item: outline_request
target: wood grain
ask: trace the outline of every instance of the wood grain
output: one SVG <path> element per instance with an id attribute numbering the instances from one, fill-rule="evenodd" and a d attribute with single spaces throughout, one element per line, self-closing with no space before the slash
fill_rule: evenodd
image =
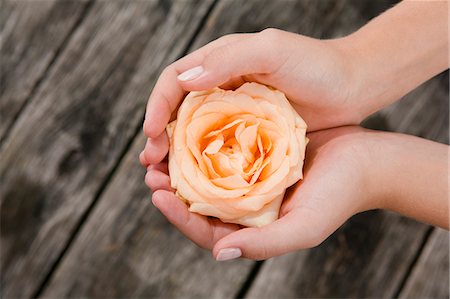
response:
<path id="1" fill-rule="evenodd" d="M 102 2 L 95 3 L 37 90 L 36 95 L 20 116 L 0 156 L 0 172 L 3 176 L 1 195 L 1 297 L 32 297 L 49 276 L 39 296 L 49 298 L 92 297 L 179 298 L 229 298 L 237 294 L 245 283 L 253 263 L 244 260 L 222 263 L 214 263 L 209 253 L 196 247 L 182 236 L 149 203 L 149 192 L 143 181 L 144 173 L 136 160 L 145 140 L 141 135 L 128 147 L 141 120 L 147 96 L 162 67 L 181 54 L 212 1 L 180 1 L 156 1 Z M 395 294 L 417 254 L 428 227 L 390 213 L 375 211 L 355 216 L 317 249 L 294 253 L 266 261 L 246 296 L 252 298 L 309 297 L 383 297 Z M 275 27 L 316 37 L 329 38 L 344 35 L 354 30 L 391 5 L 393 1 L 258 1 L 221 0 L 216 6 L 191 50 L 226 33 L 258 31 L 268 27 Z M 448 143 L 448 118 L 442 110 L 448 111 L 448 72 L 429 82 L 397 104 L 373 116 L 364 124 L 368 127 L 405 132 Z M 404 293 L 424 294 L 434 287 L 418 274 L 409 278 L 420 282 L 418 290 L 408 291 L 409 281 Z M 418 272 L 421 259 L 428 260 L 425 250 L 413 272 Z M 70 236 L 75 236 L 71 246 L 65 251 Z M 442 284 L 445 272 L 434 281 Z M 126 154 L 119 167 L 115 168 L 126 150 Z M 61 264 L 54 265 L 62 254 Z"/>
<path id="2" fill-rule="evenodd" d="M 399 297 L 402 298 L 449 298 L 449 232 L 441 229 L 435 229 L 432 234 L 422 253 L 407 282 Z"/>
<path id="3" fill-rule="evenodd" d="M 96 2 L 84 21 L 76 30 L 72 38 L 32 100 L 20 116 L 3 149 L 0 159 L 0 172 L 2 176 L 1 203 L 1 289 L 2 296 L 20 298 L 33 296 L 58 258 L 83 215 L 89 207 L 141 124 L 146 101 L 150 90 L 163 66 L 180 55 L 188 43 L 202 17 L 206 12 L 212 1 L 129 1 Z"/>
<path id="4" fill-rule="evenodd" d="M 249 264 L 242 261 L 235 261 L 226 266 L 213 263 L 207 254 L 183 239 L 175 229 L 167 227 L 167 223 L 144 201 L 147 193 L 137 173 L 144 174 L 137 163 L 136 158 L 145 140 L 140 138 L 135 143 L 96 208 L 44 293 L 42 297 L 85 297 L 106 296 L 131 297 L 229 297 L 238 289 L 249 269 Z M 390 213 L 372 212 L 355 217 L 321 247 L 307 252 L 296 253 L 272 260 L 263 266 L 263 270 L 255 285 L 251 288 L 250 297 L 263 298 L 297 297 L 301 294 L 340 296 L 357 283 L 353 295 L 366 294 L 373 296 L 395 291 L 408 266 L 409 258 L 415 255 L 422 240 L 411 232 L 416 228 L 419 236 L 425 232 L 425 226 Z M 297 16 L 298 11 L 292 9 L 301 2 L 285 1 L 285 5 L 276 5 L 271 2 L 252 1 L 240 2 L 225 1 L 219 3 L 194 44 L 197 47 L 223 34 L 239 31 L 257 31 L 269 26 L 282 27 L 277 21 L 294 24 L 285 19 L 290 13 Z M 185 280 L 179 280 L 174 272 L 185 278 L 185 271 L 177 269 L 183 269 L 191 275 Z M 123 278 L 131 288 L 117 287 Z M 378 291 L 380 282 L 389 290 L 384 293 Z M 354 28 L 347 24 L 347 29 L 336 27 L 337 33 Z M 369 270 L 363 274 L 357 271 L 367 265 Z M 102 248 L 117 248 L 113 253 Z M 104 271 L 118 274 L 114 276 L 105 275 Z M 140 263 L 134 262 L 134 256 L 140 257 Z M 137 238 L 133 238 L 135 231 L 141 232 Z M 377 266 L 384 271 L 373 272 Z M 335 268 L 339 269 L 334 275 L 330 274 Z M 298 279 L 301 274 L 304 281 L 299 283 Z M 317 13 L 323 10 L 308 8 Z M 399 270 L 391 269 L 392 265 L 398 266 Z M 330 23 L 344 22 L 331 19 Z M 358 19 L 355 23 L 360 24 L 365 21 Z M 260 17 L 252 20 L 251 15 Z M 194 263 L 194 256 L 200 256 Z M 288 27 L 294 31 L 298 27 Z M 399 238 L 403 241 L 394 244 Z M 325 2 L 318 2 L 319 7 Z M 72 273 L 79 273 L 75 278 Z M 407 249 L 403 247 L 409 242 Z M 303 293 L 297 291 L 307 289 Z"/>
<path id="5" fill-rule="evenodd" d="M 422 236 L 424 232 L 422 225 L 411 220 L 401 218 L 394 214 L 378 211 L 364 213 L 353 217 L 328 239 L 318 247 L 271 259 L 264 264 L 261 271 L 245 298 L 272 298 L 276 297 L 285 298 L 363 298 L 367 297 L 382 298 L 392 297 L 396 290 L 404 274 L 408 269 L 408 264 L 420 245 Z M 412 234 L 413 228 L 417 234 Z"/>
<path id="6" fill-rule="evenodd" d="M 42 298 L 78 298 L 83 297 L 92 298 L 96 297 L 113 298 L 231 298 L 243 283 L 252 265 L 250 261 L 240 260 L 224 263 L 218 263 L 212 257 L 210 252 L 199 248 L 179 233 L 151 203 L 149 190 L 143 182 L 145 172 L 139 164 L 137 157 L 146 139 L 140 137 L 136 141 L 99 202 L 74 244 L 43 294 Z"/>
<path id="7" fill-rule="evenodd" d="M 59 52 L 64 46 L 71 34 L 72 30 L 84 13 L 84 10 L 88 3 L 87 1 L 71 1 L 65 2 L 49 0 L 36 2 L 28 1 L 13 1 L 7 0 L 1 2 L 0 23 L 1 58 L 0 63 L 1 67 L 0 104 L 1 121 L 0 126 L 0 141 L 4 139 L 5 135 L 20 111 L 32 94 L 36 86 L 45 75 L 47 70 L 57 57 Z"/>
<path id="8" fill-rule="evenodd" d="M 286 0 L 273 1 L 269 0 L 248 0 L 244 1 L 234 0 L 220 1 L 205 26 L 204 34 L 197 39 L 194 45 L 194 49 L 222 35 L 239 32 L 257 32 L 270 27 L 277 28 L 317 38 L 325 39 L 334 38 L 346 35 L 361 27 L 371 19 L 393 5 L 398 1 L 391 0 L 369 1 L 352 0 L 332 1 Z"/>
<path id="9" fill-rule="evenodd" d="M 449 93 L 449 71 L 445 71 L 430 80 L 414 90 L 397 102 L 383 109 L 367 119 L 364 123 L 365 126 L 375 129 L 379 129 L 404 133 L 422 137 L 439 142 L 449 144 L 449 103 L 448 99 Z"/>

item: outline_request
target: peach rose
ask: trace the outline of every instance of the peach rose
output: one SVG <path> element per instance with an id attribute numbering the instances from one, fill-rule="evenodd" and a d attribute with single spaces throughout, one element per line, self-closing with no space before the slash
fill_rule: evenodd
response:
<path id="1" fill-rule="evenodd" d="M 176 189 L 176 194 L 189 205 L 189 210 L 208 216 L 215 216 L 226 222 L 258 227 L 276 221 L 286 188 L 292 185 L 302 178 L 302 170 L 307 140 L 305 136 L 307 125 L 292 107 L 282 92 L 257 83 L 246 83 L 234 91 L 217 88 L 208 91 L 190 92 L 182 103 L 178 111 L 177 119 L 166 126 L 170 142 L 169 161 L 169 170 L 172 188 Z"/>

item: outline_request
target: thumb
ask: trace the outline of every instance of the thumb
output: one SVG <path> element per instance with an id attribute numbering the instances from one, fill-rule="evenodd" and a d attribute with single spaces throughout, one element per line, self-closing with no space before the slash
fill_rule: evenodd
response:
<path id="1" fill-rule="evenodd" d="M 202 63 L 187 70 L 182 70 L 182 73 L 178 75 L 179 84 L 186 90 L 203 90 L 212 88 L 223 85 L 233 78 L 251 74 L 269 74 L 277 69 L 283 63 L 282 52 L 274 45 L 269 43 L 268 39 L 264 38 L 265 35 L 257 34 L 224 45 L 216 48 L 205 55 Z"/>
<path id="2" fill-rule="evenodd" d="M 215 245 L 213 249 L 213 256 L 218 260 L 223 260 L 227 259 L 227 252 L 234 251 L 241 251 L 243 257 L 255 260 L 263 260 L 297 250 L 314 247 L 320 244 L 331 232 L 321 228 L 325 225 L 319 221 L 320 217 L 313 211 L 299 209 L 290 211 L 288 214 L 269 225 L 258 228 L 245 228 L 232 233 L 219 240 Z"/>

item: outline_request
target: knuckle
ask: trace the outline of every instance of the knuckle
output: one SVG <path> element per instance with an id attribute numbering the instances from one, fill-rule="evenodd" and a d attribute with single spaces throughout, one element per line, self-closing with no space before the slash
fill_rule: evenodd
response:
<path id="1" fill-rule="evenodd" d="M 154 135 L 153 130 L 152 130 L 150 125 L 148 121 L 146 121 L 143 126 L 143 130 L 144 134 L 146 137 L 150 137 Z"/>
<path id="2" fill-rule="evenodd" d="M 261 248 L 259 253 L 256 258 L 256 260 L 265 260 L 271 257 L 269 253 L 269 251 L 266 245 L 264 244 Z"/>
<path id="3" fill-rule="evenodd" d="M 274 28 L 266 28 L 260 32 L 260 38 L 268 42 L 273 42 L 278 40 L 281 34 L 281 30 Z"/>
<path id="4" fill-rule="evenodd" d="M 211 51 L 211 53 L 207 56 L 207 60 L 209 61 L 220 62 L 218 61 L 222 62 L 226 61 L 229 52 L 230 46 L 226 44 Z"/>
<path id="5" fill-rule="evenodd" d="M 257 47 L 264 50 L 259 53 L 259 59 L 263 62 L 266 67 L 266 72 L 269 73 L 273 72 L 278 69 L 283 60 L 281 55 L 283 52 L 283 44 L 283 38 L 282 31 L 278 29 L 271 28 L 267 28 L 262 31 L 256 35 L 255 40 Z"/>
<path id="6" fill-rule="evenodd" d="M 171 64 L 170 64 L 164 68 L 162 72 L 161 71 L 161 76 L 159 77 L 165 77 L 172 72 L 173 72 L 175 62 Z"/>
<path id="7" fill-rule="evenodd" d="M 234 39 L 241 34 L 235 33 L 231 34 L 224 35 L 216 39 L 216 41 L 221 43 L 225 43 Z"/>

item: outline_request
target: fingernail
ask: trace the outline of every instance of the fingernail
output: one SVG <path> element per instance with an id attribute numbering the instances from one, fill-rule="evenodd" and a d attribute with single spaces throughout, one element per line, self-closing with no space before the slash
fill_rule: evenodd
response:
<path id="1" fill-rule="evenodd" d="M 216 258 L 217 261 L 224 261 L 239 258 L 242 254 L 241 250 L 238 248 L 225 248 L 220 250 Z"/>
<path id="2" fill-rule="evenodd" d="M 204 70 L 202 66 L 199 66 L 192 68 L 180 74 L 179 74 L 177 78 L 181 81 L 187 81 L 192 80 L 198 77 L 202 74 Z"/>

